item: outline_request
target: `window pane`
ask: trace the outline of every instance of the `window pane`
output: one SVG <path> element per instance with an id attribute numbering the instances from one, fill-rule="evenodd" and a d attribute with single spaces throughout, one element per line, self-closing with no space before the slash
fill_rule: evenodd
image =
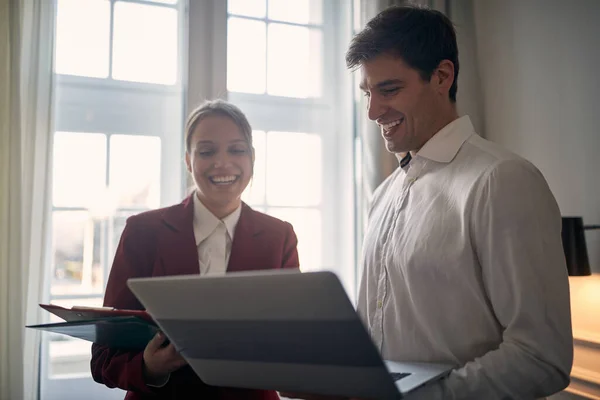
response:
<path id="1" fill-rule="evenodd" d="M 268 94 L 281 96 L 302 98 L 311 97 L 320 97 L 322 90 L 322 76 L 321 72 L 322 62 L 321 47 L 322 35 L 320 30 L 282 24 L 271 23 L 268 30 L 268 77 L 267 88 Z"/>
<path id="2" fill-rule="evenodd" d="M 228 0 L 228 13 L 233 14 L 244 16 L 255 17 L 260 18 L 264 18 L 266 13 L 266 7 L 265 0 Z"/>
<path id="3" fill-rule="evenodd" d="M 228 22 L 227 55 L 228 59 L 227 64 L 227 88 L 229 91 L 260 94 L 265 92 L 266 70 L 266 30 L 264 22 L 256 21 L 241 18 L 229 17 Z"/>
<path id="4" fill-rule="evenodd" d="M 110 2 L 106 0 L 58 0 L 57 6 L 55 58 L 55 73 L 91 77 L 104 78 L 108 77 L 110 26 Z"/>
<path id="5" fill-rule="evenodd" d="M 56 132 L 54 138 L 53 171 L 53 202 L 56 207 L 91 207 L 104 190 L 106 185 L 106 138 L 105 134 L 85 133 Z"/>
<path id="6" fill-rule="evenodd" d="M 114 7 L 113 71 L 113 78 L 121 80 L 171 85 L 176 83 L 178 63 L 178 35 L 177 10 L 170 8 L 117 1 Z"/>
<path id="7" fill-rule="evenodd" d="M 110 165 L 109 183 L 111 191 L 117 195 L 117 205 L 121 207 L 134 207 L 155 208 L 159 206 L 160 196 L 161 145 L 160 137 L 129 135 L 111 135 L 110 142 Z"/>
<path id="8" fill-rule="evenodd" d="M 266 141 L 265 132 L 261 131 L 253 131 L 253 146 L 255 150 L 255 160 L 253 178 L 248 186 L 242 195 L 242 200 L 251 205 L 264 204 L 265 200 L 266 163 Z"/>
<path id="9" fill-rule="evenodd" d="M 72 377 L 75 375 L 90 375 L 91 343 L 86 341 L 72 338 L 65 335 L 46 333 L 49 337 L 50 374 L 51 378 Z M 78 306 L 97 307 L 102 306 L 103 299 L 100 297 L 95 298 L 91 298 L 64 300 L 53 300 L 52 303 L 63 307 L 69 308 L 73 306 Z M 50 322 L 63 322 L 63 320 L 51 313 Z"/>
<path id="10" fill-rule="evenodd" d="M 290 223 L 291 223 L 298 238 L 298 248 L 301 271 L 311 271 L 322 269 L 321 216 L 320 211 L 312 209 L 290 208 L 269 208 L 267 213 Z"/>
<path id="11" fill-rule="evenodd" d="M 100 293 L 102 291 L 104 282 L 102 264 L 102 251 L 104 243 L 104 225 L 102 221 L 95 221 L 87 211 L 53 211 L 53 224 L 52 247 L 53 251 L 52 282 L 51 291 L 52 295 Z"/>
<path id="12" fill-rule="evenodd" d="M 321 201 L 321 179 L 322 175 L 321 148 L 321 138 L 315 134 L 280 132 L 269 132 L 267 139 L 267 180 L 266 184 L 268 205 L 303 206 L 319 205 Z"/>
<path id="13" fill-rule="evenodd" d="M 323 7 L 322 0 L 296 0 L 292 1 L 288 0 L 269 0 L 269 8 L 268 17 L 271 19 L 302 24 L 322 24 L 322 9 Z"/>

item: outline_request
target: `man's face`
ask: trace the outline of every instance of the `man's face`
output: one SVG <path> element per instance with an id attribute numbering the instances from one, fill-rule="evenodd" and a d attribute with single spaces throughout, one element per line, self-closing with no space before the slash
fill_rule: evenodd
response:
<path id="1" fill-rule="evenodd" d="M 418 150 L 437 132 L 436 117 L 440 114 L 442 98 L 434 80 L 428 82 L 423 80 L 418 71 L 410 67 L 400 58 L 390 55 L 384 54 L 361 64 L 361 88 L 367 97 L 368 107 L 368 117 L 379 125 L 382 135 L 385 140 L 388 151 L 395 153 L 401 153 Z"/>

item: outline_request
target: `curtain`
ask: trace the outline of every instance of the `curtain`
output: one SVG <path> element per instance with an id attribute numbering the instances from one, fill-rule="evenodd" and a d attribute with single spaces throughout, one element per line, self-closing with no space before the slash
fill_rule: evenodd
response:
<path id="1" fill-rule="evenodd" d="M 38 400 L 38 382 L 40 337 L 39 332 L 25 329 L 25 325 L 41 322 L 38 304 L 43 297 L 44 290 L 47 243 L 49 222 L 50 164 L 52 130 L 53 78 L 52 66 L 54 27 L 54 2 L 45 0 L 5 0 L 0 3 L 0 118 L 0 399 Z"/>

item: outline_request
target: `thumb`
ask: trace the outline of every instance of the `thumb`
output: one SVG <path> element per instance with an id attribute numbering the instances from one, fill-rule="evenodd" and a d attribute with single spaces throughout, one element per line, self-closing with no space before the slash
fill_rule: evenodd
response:
<path id="1" fill-rule="evenodd" d="M 146 347 L 146 350 L 151 352 L 152 353 L 156 352 L 161 346 L 164 342 L 166 338 L 164 334 L 163 333 L 159 331 L 149 342 Z"/>

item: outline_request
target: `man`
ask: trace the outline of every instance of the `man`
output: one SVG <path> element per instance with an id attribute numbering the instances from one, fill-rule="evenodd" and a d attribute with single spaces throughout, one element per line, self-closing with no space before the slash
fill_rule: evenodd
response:
<path id="1" fill-rule="evenodd" d="M 442 14 L 428 9 L 403 6 L 386 9 L 377 16 L 353 39 L 346 56 L 348 68 L 360 68 L 362 78 L 361 87 L 368 99 L 368 116 L 379 125 L 388 150 L 397 155 L 401 166 L 379 186 L 373 196 L 364 243 L 358 310 L 383 358 L 391 360 L 453 363 L 456 367 L 448 377 L 415 392 L 414 397 L 429 399 L 536 399 L 557 392 L 568 385 L 573 356 L 568 279 L 561 239 L 561 215 L 555 200 L 543 176 L 531 163 L 476 135 L 468 116 L 459 117 L 456 108 L 457 78 L 459 69 L 457 43 L 452 23 Z"/>

